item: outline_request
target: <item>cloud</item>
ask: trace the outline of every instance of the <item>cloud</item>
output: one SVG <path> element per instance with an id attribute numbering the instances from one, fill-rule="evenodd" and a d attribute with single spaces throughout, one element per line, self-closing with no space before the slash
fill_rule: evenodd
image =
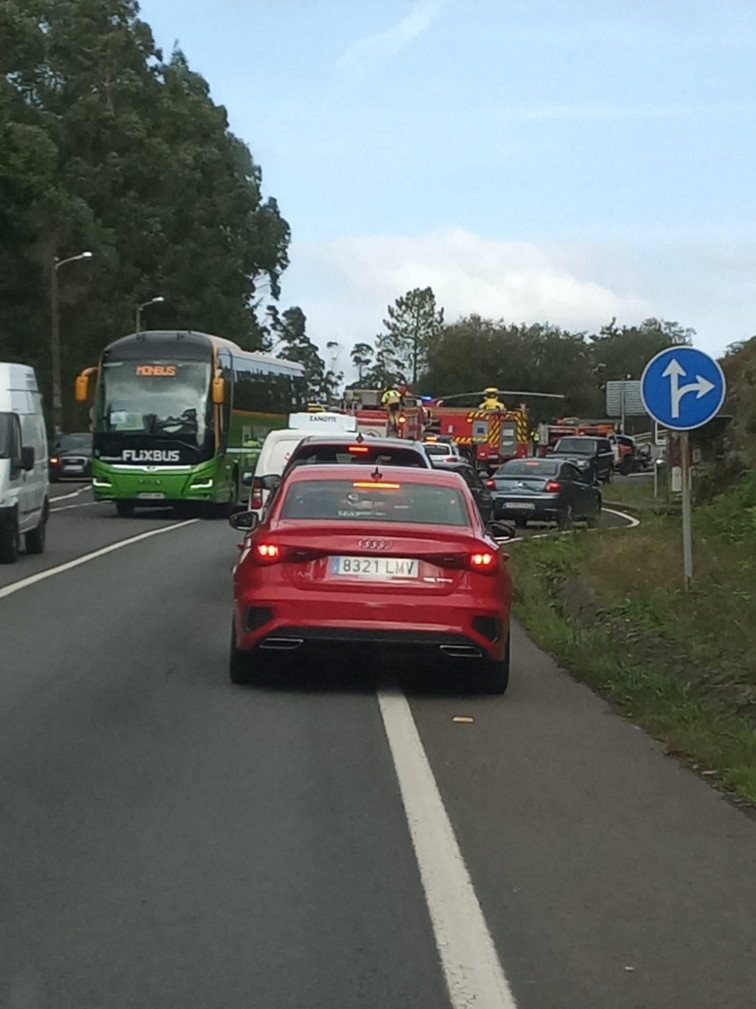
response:
<path id="1" fill-rule="evenodd" d="M 399 22 L 387 31 L 364 37 L 353 44 L 338 60 L 338 69 L 353 74 L 357 72 L 363 74 L 388 61 L 426 31 L 437 17 L 442 5 L 441 0 L 415 0 L 409 13 Z"/>
<path id="2" fill-rule="evenodd" d="M 655 314 L 655 305 L 636 291 L 640 280 L 636 269 L 620 250 L 599 246 L 565 245 L 489 240 L 459 229 L 434 232 L 420 237 L 388 237 L 346 238 L 323 243 L 292 243 L 292 267 L 286 282 L 285 300 L 297 300 L 307 314 L 309 331 L 322 348 L 328 340 L 338 340 L 347 351 L 355 341 L 372 340 L 381 329 L 387 305 L 411 288 L 431 286 L 449 321 L 470 313 L 513 322 L 549 322 L 574 330 L 595 330 L 614 316 L 624 322 L 634 322 Z"/>

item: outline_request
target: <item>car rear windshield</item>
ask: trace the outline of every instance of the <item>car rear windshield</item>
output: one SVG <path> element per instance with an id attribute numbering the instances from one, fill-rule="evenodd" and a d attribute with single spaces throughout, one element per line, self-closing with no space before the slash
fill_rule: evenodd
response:
<path id="1" fill-rule="evenodd" d="M 403 446 L 376 446 L 367 442 L 356 444 L 351 452 L 348 443 L 313 445 L 302 444 L 291 457 L 298 464 L 345 464 L 354 463 L 387 466 L 396 466 L 422 468 L 428 468 L 426 461 L 416 449 Z"/>
<path id="2" fill-rule="evenodd" d="M 548 476 L 555 475 L 561 463 L 550 460 L 531 459 L 523 460 L 519 459 L 510 461 L 502 465 L 495 473 L 494 477 Z"/>
<path id="3" fill-rule="evenodd" d="M 90 448 L 92 443 L 92 438 L 91 434 L 84 433 L 62 434 L 58 441 L 60 451 L 80 450 Z"/>
<path id="4" fill-rule="evenodd" d="M 424 446 L 427 453 L 431 455 L 445 456 L 454 454 L 454 450 L 451 446 L 441 443 L 426 443 Z"/>
<path id="5" fill-rule="evenodd" d="M 557 451 L 561 453 L 571 453 L 577 455 L 590 455 L 595 453 L 597 449 L 597 440 L 590 438 L 578 438 L 563 438 L 558 442 Z"/>
<path id="6" fill-rule="evenodd" d="M 289 485 L 280 514 L 281 519 L 302 520 L 350 520 L 444 525 L 462 527 L 470 527 L 470 518 L 463 494 L 455 488 L 414 482 L 330 479 L 301 481 Z"/>

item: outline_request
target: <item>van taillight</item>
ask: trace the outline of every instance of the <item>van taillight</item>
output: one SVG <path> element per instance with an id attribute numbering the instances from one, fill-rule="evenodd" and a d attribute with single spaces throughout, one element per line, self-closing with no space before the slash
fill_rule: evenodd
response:
<path id="1" fill-rule="evenodd" d="M 253 481 L 250 507 L 253 510 L 257 510 L 263 508 L 262 489 L 262 479 L 256 477 Z"/>

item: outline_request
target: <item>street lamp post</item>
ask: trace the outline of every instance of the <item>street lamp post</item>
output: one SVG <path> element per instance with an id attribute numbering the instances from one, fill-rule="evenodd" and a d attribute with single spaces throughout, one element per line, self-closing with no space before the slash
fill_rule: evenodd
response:
<path id="1" fill-rule="evenodd" d="M 135 332 L 137 333 L 141 332 L 141 316 L 142 310 L 150 305 L 155 304 L 164 303 L 165 299 L 163 296 L 157 296 L 137 306 L 135 312 Z"/>
<path id="2" fill-rule="evenodd" d="M 77 261 L 92 258 L 93 253 L 88 250 L 77 255 L 60 260 L 56 255 L 53 261 L 50 277 L 51 342 L 52 372 L 52 415 L 54 432 L 56 436 L 62 434 L 63 401 L 62 390 L 62 366 L 60 336 L 59 294 L 58 285 L 58 271 L 62 266 Z"/>

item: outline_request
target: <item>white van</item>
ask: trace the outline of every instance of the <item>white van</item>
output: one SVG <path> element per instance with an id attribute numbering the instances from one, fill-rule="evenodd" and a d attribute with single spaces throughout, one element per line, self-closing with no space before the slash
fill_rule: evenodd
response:
<path id="1" fill-rule="evenodd" d="M 356 433 L 357 427 L 356 419 L 352 416 L 327 412 L 318 413 L 298 413 L 289 415 L 289 428 L 270 431 L 263 443 L 256 464 L 254 474 L 248 473 L 243 474 L 243 483 L 250 487 L 249 510 L 256 512 L 260 518 L 262 510 L 270 494 L 270 490 L 263 486 L 263 478 L 281 475 L 291 454 L 304 438 L 313 434 L 332 433 Z"/>
<path id="2" fill-rule="evenodd" d="M 46 525 L 49 512 L 48 447 L 41 400 L 34 369 L 23 365 L 0 363 L 0 563 L 13 563 L 17 560 L 21 535 L 25 538 L 26 553 L 37 554 L 44 550 Z"/>

